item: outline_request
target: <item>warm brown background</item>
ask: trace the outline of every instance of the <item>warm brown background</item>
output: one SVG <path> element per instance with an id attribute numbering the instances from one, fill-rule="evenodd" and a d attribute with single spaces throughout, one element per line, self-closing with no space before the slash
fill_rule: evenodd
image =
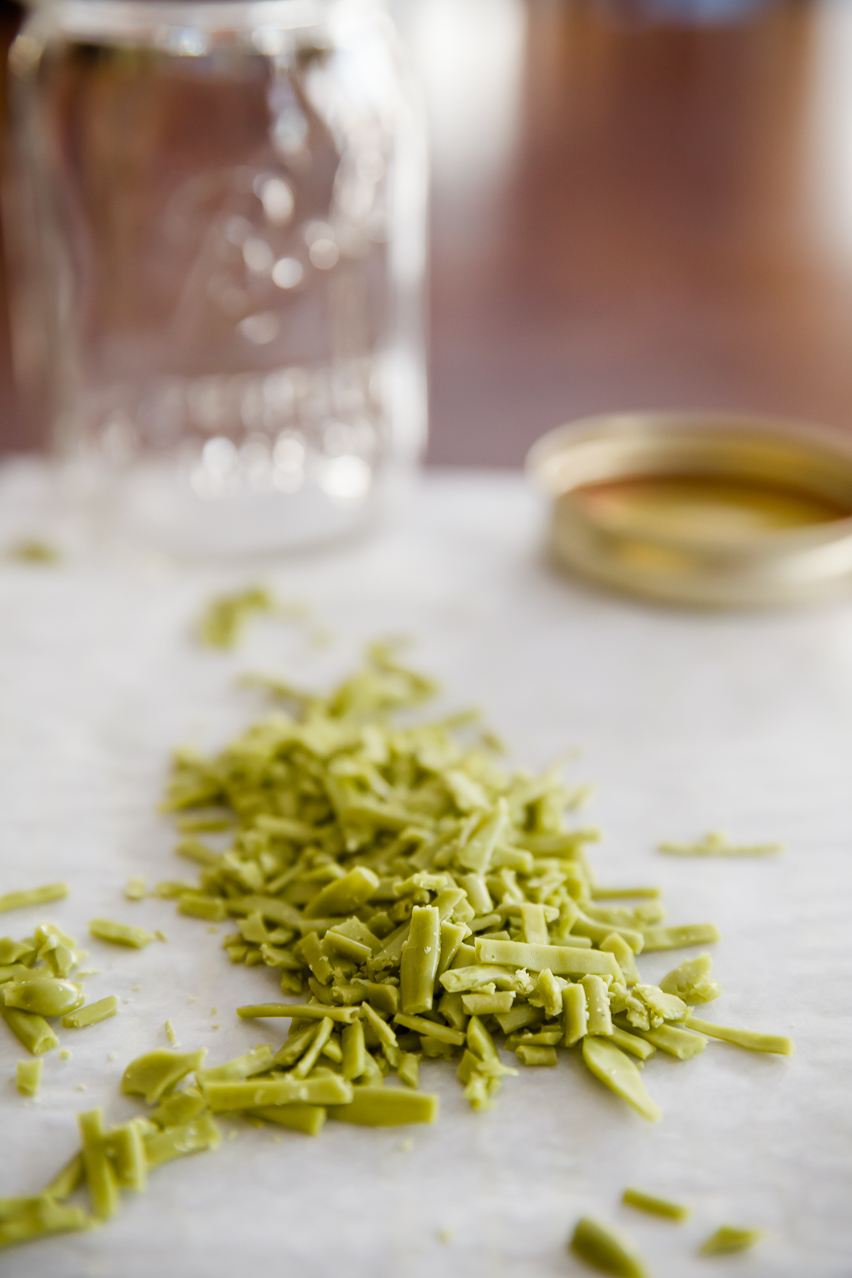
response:
<path id="1" fill-rule="evenodd" d="M 586 413 L 633 407 L 727 407 L 781 413 L 852 429 L 852 23 L 842 0 L 781 0 L 756 7 L 742 19 L 699 25 L 648 20 L 641 0 L 515 0 L 524 20 L 513 138 L 479 192 L 442 161 L 440 128 L 436 132 L 432 267 L 432 462 L 518 466 L 533 438 L 555 424 Z M 10 367 L 6 305 L 0 306 L 0 450 L 42 445 L 29 435 L 15 406 Z M 454 48 L 455 83 L 466 56 L 481 67 L 483 52 L 474 42 Z M 3 36 L 9 44 L 19 11 L 0 0 Z M 408 31 L 416 58 L 422 54 L 416 23 Z M 433 64 L 430 101 L 441 92 Z M 409 0 L 422 11 L 431 0 Z"/>

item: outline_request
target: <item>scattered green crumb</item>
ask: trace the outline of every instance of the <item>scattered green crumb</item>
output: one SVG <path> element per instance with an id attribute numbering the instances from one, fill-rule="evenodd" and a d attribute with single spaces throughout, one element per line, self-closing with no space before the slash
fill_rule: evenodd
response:
<path id="1" fill-rule="evenodd" d="M 239 592 L 214 598 L 205 608 L 197 624 L 197 637 L 203 645 L 224 649 L 235 647 L 250 616 L 254 613 L 272 612 L 275 606 L 273 598 L 269 591 L 262 587 L 250 587 Z"/>
<path id="2" fill-rule="evenodd" d="M 115 1061 L 117 1054 L 115 1051 L 111 1051 L 107 1056 L 108 1061 Z"/>
<path id="3" fill-rule="evenodd" d="M 61 561 L 63 556 L 60 550 L 48 541 L 37 538 L 24 538 L 10 546 L 7 552 L 8 557 L 24 563 L 43 565 L 52 565 Z"/>
<path id="4" fill-rule="evenodd" d="M 77 1089 L 78 1091 L 82 1091 L 86 1090 L 86 1084 L 81 1082 L 77 1085 Z"/>
<path id="5" fill-rule="evenodd" d="M 196 1002 L 197 1000 L 196 996 L 188 996 L 187 1001 L 189 1004 Z"/>
<path id="6" fill-rule="evenodd" d="M 80 1029 L 90 1027 L 116 1015 L 118 1008 L 118 999 L 113 995 L 104 998 L 94 1003 L 85 1005 L 63 1017 L 62 1024 L 64 1028 Z"/>
<path id="7" fill-rule="evenodd" d="M 16 1081 L 18 1092 L 34 1097 L 38 1094 L 43 1068 L 43 1059 L 39 1057 L 35 1059 L 18 1061 L 16 1067 Z"/>
<path id="8" fill-rule="evenodd" d="M 21 908 L 48 903 L 68 897 L 69 888 L 67 882 L 59 882 L 27 890 L 15 891 L 0 896 L 0 912 L 5 912 Z"/>
<path id="9" fill-rule="evenodd" d="M 448 1227 L 445 1227 L 438 1230 L 437 1236 L 438 1241 L 445 1244 L 449 1244 L 453 1241 L 454 1233 L 452 1229 Z"/>
<path id="10" fill-rule="evenodd" d="M 144 877 L 138 876 L 129 878 L 126 885 L 124 895 L 128 900 L 137 901 L 144 899 L 146 894 L 146 881 Z"/>
<path id="11" fill-rule="evenodd" d="M 215 1006 L 211 1008 L 210 1015 L 216 1015 L 217 1013 L 217 1009 Z"/>
<path id="12" fill-rule="evenodd" d="M 699 1249 L 699 1254 L 705 1256 L 721 1254 L 729 1254 L 748 1250 L 764 1237 L 765 1231 L 756 1229 L 752 1229 L 723 1225 L 702 1244 Z"/>
<path id="13" fill-rule="evenodd" d="M 89 924 L 89 932 L 97 938 L 107 942 L 128 947 L 142 949 L 154 939 L 154 934 L 136 926 L 123 924 L 103 919 L 94 919 Z"/>
<path id="14" fill-rule="evenodd" d="M 217 1030 L 220 1028 L 219 1024 L 214 1024 L 210 1026 L 212 1030 Z"/>
<path id="15" fill-rule="evenodd" d="M 218 935 L 218 928 L 214 925 L 209 925 L 206 930 L 208 934 Z"/>
<path id="16" fill-rule="evenodd" d="M 639 1189 L 628 1187 L 623 1192 L 622 1200 L 624 1204 L 649 1213 L 671 1219 L 680 1222 L 685 1221 L 690 1216 L 690 1209 L 686 1206 L 657 1196 L 651 1195 Z"/>
<path id="17" fill-rule="evenodd" d="M 69 1060 L 72 1056 L 72 1052 L 66 1048 L 62 1048 L 59 1053 L 60 1059 L 65 1060 Z"/>
<path id="18" fill-rule="evenodd" d="M 692 843 L 663 842 L 658 845 L 658 850 L 666 854 L 680 856 L 757 857 L 778 853 L 783 850 L 783 845 L 776 843 L 741 845 L 730 842 L 727 835 L 720 831 L 711 831 L 702 840 Z"/>
<path id="19" fill-rule="evenodd" d="M 411 1152 L 414 1147 L 414 1142 L 410 1138 L 401 1142 L 400 1148 L 401 1152 Z"/>
<path id="20" fill-rule="evenodd" d="M 179 1045 L 177 1035 L 170 1019 L 166 1019 L 164 1027 L 166 1035 L 171 1046 L 175 1047 Z"/>
<path id="21" fill-rule="evenodd" d="M 153 934 L 154 938 L 164 943 L 167 943 L 168 939 L 167 935 L 163 931 L 159 929 L 155 929 Z"/>
<path id="22" fill-rule="evenodd" d="M 584 1217 L 578 1221 L 569 1244 L 570 1249 L 581 1259 L 600 1272 L 623 1278 L 651 1278 L 642 1258 L 632 1242 L 614 1229 L 589 1217 Z"/>

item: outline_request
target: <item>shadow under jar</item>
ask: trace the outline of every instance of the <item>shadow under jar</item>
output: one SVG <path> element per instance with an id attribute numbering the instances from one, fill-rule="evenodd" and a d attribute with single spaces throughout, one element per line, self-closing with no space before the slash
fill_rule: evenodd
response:
<path id="1" fill-rule="evenodd" d="M 426 439 L 426 400 L 422 300 L 425 249 L 426 153 L 422 115 L 383 6 L 373 0 L 264 0 L 260 3 L 162 3 L 158 0 L 63 0 L 32 15 L 13 46 L 11 59 L 17 147 L 16 214 L 18 270 L 25 263 L 14 319 L 17 364 L 24 392 L 51 421 L 58 450 L 118 533 L 180 554 L 250 552 L 302 545 L 351 531 L 373 511 L 391 478 L 414 464 Z"/>

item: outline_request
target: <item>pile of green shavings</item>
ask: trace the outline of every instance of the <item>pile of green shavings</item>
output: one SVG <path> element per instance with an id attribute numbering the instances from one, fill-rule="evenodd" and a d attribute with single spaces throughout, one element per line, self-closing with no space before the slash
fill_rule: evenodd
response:
<path id="1" fill-rule="evenodd" d="M 44 923 L 37 926 L 32 936 L 19 941 L 11 937 L 0 938 L 0 1014 L 10 1030 L 34 1057 L 58 1047 L 59 1041 L 48 1021 L 59 1018 L 64 1028 L 84 1028 L 115 1014 L 118 1002 L 113 996 L 85 1006 L 83 988 L 79 980 L 69 979 L 86 956 L 86 951 L 77 949 L 77 943 L 54 924 Z"/>
<path id="2" fill-rule="evenodd" d="M 537 776 L 500 767 L 491 749 L 463 745 L 457 730 L 469 716 L 412 726 L 396 726 L 395 712 L 420 704 L 436 692 L 432 682 L 398 664 L 389 645 L 371 648 L 366 666 L 324 698 L 273 685 L 292 707 L 256 723 L 215 758 L 184 750 L 175 757 L 165 808 L 183 815 L 178 852 L 201 865 L 197 887 L 162 884 L 178 897 L 179 912 L 215 922 L 234 916 L 238 929 L 223 940 L 231 961 L 275 970 L 284 995 L 307 995 L 307 1009 L 281 1002 L 237 1009 L 243 1017 L 294 1017 L 284 1049 L 290 1069 L 345 1069 L 345 1009 L 362 1009 L 363 1073 L 345 1075 L 357 1084 L 375 1086 L 392 1071 L 413 1088 L 422 1057 L 453 1059 L 471 1105 L 488 1108 L 510 1069 L 500 1060 L 499 1043 L 526 1066 L 556 1066 L 559 1051 L 578 1050 L 591 1073 L 652 1122 L 661 1116 L 638 1071 L 658 1049 L 684 1061 L 705 1049 L 708 1033 L 756 1050 L 791 1053 L 791 1040 L 690 1021 L 690 1004 L 718 997 L 708 954 L 684 963 L 657 985 L 643 981 L 635 961 L 638 953 L 715 942 L 719 931 L 711 924 L 665 927 L 658 889 L 597 887 L 583 849 L 598 832 L 565 828 L 562 818 L 573 802 L 556 769 Z M 231 846 L 219 853 L 197 836 L 200 831 L 224 828 Z"/>

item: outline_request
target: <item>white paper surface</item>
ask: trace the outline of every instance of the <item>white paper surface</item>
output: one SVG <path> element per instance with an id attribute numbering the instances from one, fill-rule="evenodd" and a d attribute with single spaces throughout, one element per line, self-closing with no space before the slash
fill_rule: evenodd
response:
<path id="1" fill-rule="evenodd" d="M 99 1103 L 113 1122 L 139 1110 L 117 1087 L 125 1063 L 139 1052 L 164 1043 L 163 1020 L 172 1019 L 184 1049 L 208 1045 L 212 1064 L 281 1033 L 236 1020 L 232 1008 L 274 993 L 269 972 L 231 966 L 204 922 L 178 917 L 170 902 L 124 900 L 126 878 L 192 877 L 192 867 L 173 856 L 170 823 L 155 812 L 171 746 L 189 741 L 212 748 L 263 711 L 262 694 L 234 687 L 237 673 L 262 667 L 320 687 L 352 667 L 365 640 L 392 632 L 416 637 L 410 660 L 444 681 L 446 706 L 481 704 L 519 762 L 540 768 L 568 746 L 583 747 L 567 775 L 599 786 L 587 816 L 605 832 L 593 861 L 601 883 L 660 883 L 671 922 L 716 921 L 724 933 L 713 960 L 725 993 L 705 1014 L 722 1022 L 795 1035 L 794 1059 L 766 1057 L 714 1042 L 692 1063 L 655 1056 L 643 1075 L 665 1118 L 650 1127 L 590 1078 L 573 1054 L 553 1070 L 522 1070 L 485 1115 L 469 1111 L 450 1065 L 424 1064 L 421 1085 L 442 1095 L 437 1126 L 373 1131 L 329 1123 L 320 1139 L 238 1126 L 217 1153 L 176 1162 L 154 1173 L 146 1197 L 125 1196 L 120 1216 L 105 1228 L 2 1253 L 0 1270 L 12 1278 L 237 1278 L 248 1273 L 357 1278 L 537 1278 L 586 1272 L 564 1249 L 574 1221 L 585 1212 L 616 1223 L 633 1235 L 658 1278 L 734 1273 L 846 1278 L 852 1271 L 849 961 L 852 881 L 852 608 L 740 617 L 685 614 L 618 600 L 565 580 L 546 566 L 541 553 L 543 511 L 518 476 L 430 475 L 401 522 L 357 546 L 255 567 L 190 569 L 73 549 L 62 567 L 0 566 L 0 891 L 67 877 L 72 896 L 54 906 L 4 915 L 0 931 L 23 936 L 42 918 L 54 919 L 82 941 L 88 919 L 103 915 L 166 930 L 169 940 L 136 953 L 90 941 L 89 999 L 118 994 L 121 1013 L 97 1028 L 60 1032 L 73 1057 L 46 1056 L 41 1098 L 33 1104 L 7 1085 L 0 1090 L 0 1196 L 39 1189 L 77 1147 L 75 1112 Z M 306 598 L 337 641 L 325 652 L 311 648 L 303 625 L 259 620 L 235 655 L 199 650 L 190 637 L 192 621 L 211 591 L 259 580 L 289 598 Z M 39 473 L 19 467 L 0 476 L 0 541 L 51 530 Z M 742 841 L 784 840 L 782 857 L 749 862 L 675 860 L 654 852 L 659 839 L 693 839 L 720 827 Z M 696 1245 L 722 1222 L 766 1227 L 771 1235 L 749 1258 L 697 1260 Z M 692 1203 L 693 1219 L 682 1227 L 618 1207 L 627 1183 Z M 654 981 L 693 950 L 640 958 L 640 968 Z M 0 1040 L 4 1078 L 24 1053 L 6 1032 Z"/>

